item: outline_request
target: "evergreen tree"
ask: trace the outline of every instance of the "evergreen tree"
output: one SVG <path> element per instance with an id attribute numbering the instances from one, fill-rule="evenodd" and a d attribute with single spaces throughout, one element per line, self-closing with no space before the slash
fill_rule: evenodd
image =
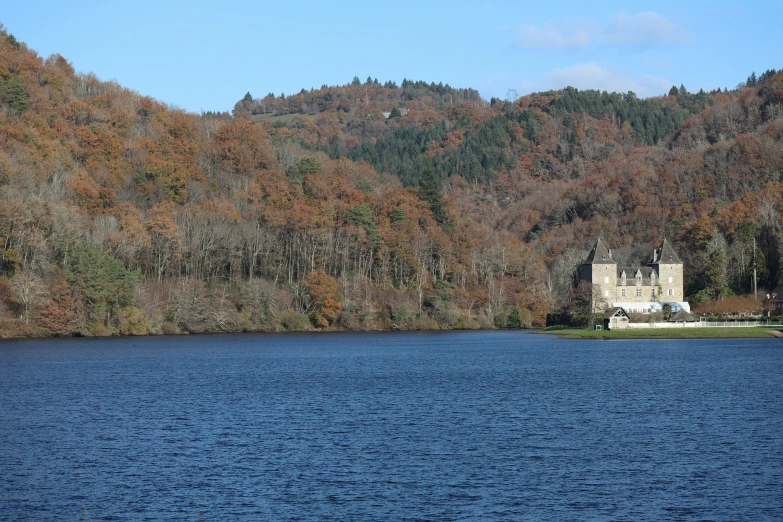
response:
<path id="1" fill-rule="evenodd" d="M 74 248 L 70 264 L 67 274 L 71 287 L 82 294 L 91 309 L 95 320 L 110 323 L 113 317 L 116 318 L 121 308 L 132 303 L 135 289 L 140 273 L 136 271 L 130 271 L 119 261 L 107 256 L 102 255 L 98 250 L 90 246 L 85 242 L 80 242 Z"/>
<path id="2" fill-rule="evenodd" d="M 346 223 L 356 226 L 362 227 L 365 231 L 367 239 L 371 242 L 376 244 L 380 242 L 376 225 L 371 208 L 367 203 L 363 203 L 355 207 L 354 207 L 347 212 L 344 219 Z"/>
<path id="3" fill-rule="evenodd" d="M 252 102 L 253 100 L 253 98 L 250 92 L 248 91 L 243 98 L 243 101 L 246 102 Z"/>
<path id="4" fill-rule="evenodd" d="M 361 85 L 361 82 L 358 76 L 354 76 L 353 80 L 352 81 L 352 85 L 356 86 Z"/>
<path id="5" fill-rule="evenodd" d="M 419 195 L 421 199 L 429 204 L 431 211 L 436 222 L 442 226 L 446 224 L 446 214 L 445 205 L 442 199 L 442 192 L 441 181 L 431 166 L 427 165 L 421 171 L 419 179 Z"/>
<path id="6" fill-rule="evenodd" d="M 23 82 L 18 76 L 15 76 L 6 82 L 0 77 L 0 103 L 6 104 L 20 112 L 24 112 L 29 108 L 28 101 L 28 97 Z"/>
<path id="7" fill-rule="evenodd" d="M 728 285 L 728 266 L 727 245 L 725 239 L 717 232 L 704 246 L 705 251 L 700 254 L 701 273 L 694 277 L 694 283 L 702 288 L 694 296 L 695 301 L 701 301 L 707 299 L 720 299 L 733 295 Z"/>
<path id="8" fill-rule="evenodd" d="M 755 72 L 752 72 L 750 76 L 748 78 L 746 82 L 746 86 L 749 87 L 755 87 L 757 84 L 757 78 Z"/>
<path id="9" fill-rule="evenodd" d="M 672 86 L 668 94 L 670 95 L 668 96 L 677 96 L 679 93 L 679 91 L 677 87 L 676 86 Z"/>
<path id="10" fill-rule="evenodd" d="M 19 50 L 21 46 L 21 45 L 14 36 L 13 34 L 9 34 L 6 38 L 6 40 L 14 49 Z"/>
<path id="11" fill-rule="evenodd" d="M 390 219 L 390 223 L 393 224 L 401 223 L 407 221 L 407 218 L 403 209 L 397 208 L 391 214 Z"/>
<path id="12" fill-rule="evenodd" d="M 773 68 L 769 69 L 763 73 L 759 76 L 757 84 L 759 85 L 764 83 L 777 73 L 777 71 Z"/>
<path id="13" fill-rule="evenodd" d="M 288 179 L 292 184 L 301 185 L 303 184 L 307 176 L 321 171 L 321 167 L 318 161 L 315 157 L 305 157 L 295 164 L 287 168 L 285 172 Z"/>

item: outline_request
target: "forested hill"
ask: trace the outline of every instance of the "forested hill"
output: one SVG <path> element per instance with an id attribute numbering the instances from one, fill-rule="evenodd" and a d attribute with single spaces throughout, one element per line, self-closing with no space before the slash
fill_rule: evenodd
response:
<path id="1" fill-rule="evenodd" d="M 783 183 L 783 74 L 771 70 L 730 92 L 690 93 L 682 86 L 657 99 L 570 89 L 529 95 L 514 101 L 482 100 L 475 90 L 407 80 L 399 85 L 368 80 L 286 96 L 243 97 L 231 113 L 186 113 L 89 74 L 80 74 L 59 54 L 44 59 L 0 29 L 0 335 L 96 335 L 324 328 L 375 329 L 513 327 L 541 324 L 547 311 L 578 310 L 580 295 L 572 289 L 573 270 L 598 235 L 626 262 L 644 262 L 662 236 L 672 240 L 686 264 L 687 296 L 709 304 L 748 291 L 754 240 L 760 287 L 770 288 L 781 280 Z"/>

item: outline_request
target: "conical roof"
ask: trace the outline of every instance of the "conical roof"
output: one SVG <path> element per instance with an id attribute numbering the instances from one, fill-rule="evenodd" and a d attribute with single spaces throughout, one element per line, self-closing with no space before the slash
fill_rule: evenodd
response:
<path id="1" fill-rule="evenodd" d="M 604 246 L 600 238 L 599 238 L 595 246 L 591 251 L 586 260 L 584 264 L 614 264 L 614 261 L 612 260 L 610 251 Z"/>
<path id="2" fill-rule="evenodd" d="M 682 264 L 682 262 L 678 256 L 669 242 L 664 238 L 663 242 L 661 246 L 656 253 L 656 258 L 655 263 L 660 264 Z"/>

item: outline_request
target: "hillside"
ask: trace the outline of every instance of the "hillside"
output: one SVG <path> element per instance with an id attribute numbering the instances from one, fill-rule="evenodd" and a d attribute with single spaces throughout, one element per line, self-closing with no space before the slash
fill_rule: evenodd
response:
<path id="1" fill-rule="evenodd" d="M 662 235 L 673 240 L 686 262 L 686 294 L 697 300 L 747 292 L 754 239 L 761 286 L 770 288 L 781 280 L 783 181 L 783 73 L 770 72 L 732 92 L 690 93 L 682 86 L 659 98 L 639 99 L 633 95 L 567 90 L 528 95 L 514 102 L 481 99 L 476 91 L 431 83 L 358 81 L 287 96 L 243 97 L 232 114 L 189 114 L 89 74 L 80 74 L 59 54 L 43 59 L 5 31 L 0 31 L 0 335 L 97 335 L 319 328 L 375 329 L 510 327 L 543 323 L 546 312 L 566 309 L 573 298 L 571 272 L 597 234 L 630 262 L 643 256 Z"/>

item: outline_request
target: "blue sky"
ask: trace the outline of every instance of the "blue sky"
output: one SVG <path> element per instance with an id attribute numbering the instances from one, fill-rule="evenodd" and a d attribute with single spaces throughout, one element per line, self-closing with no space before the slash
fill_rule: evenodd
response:
<path id="1" fill-rule="evenodd" d="M 228 110 L 248 91 L 258 98 L 269 92 L 290 94 L 305 88 L 348 83 L 355 76 L 401 81 L 404 77 L 479 89 L 483 96 L 505 98 L 510 88 L 521 94 L 566 86 L 635 92 L 640 96 L 660 95 L 673 84 L 684 84 L 690 90 L 733 87 L 751 72 L 783 67 L 783 49 L 779 23 L 783 16 L 783 2 L 660 2 L 634 6 L 627 2 L 453 2 L 316 2 L 312 1 L 261 3 L 234 0 L 214 1 L 57 2 L 40 0 L 35 2 L 13 2 L 3 7 L 0 18 L 6 29 L 44 57 L 59 52 L 81 72 L 92 72 L 103 80 L 113 79 L 132 89 L 186 110 Z"/>

